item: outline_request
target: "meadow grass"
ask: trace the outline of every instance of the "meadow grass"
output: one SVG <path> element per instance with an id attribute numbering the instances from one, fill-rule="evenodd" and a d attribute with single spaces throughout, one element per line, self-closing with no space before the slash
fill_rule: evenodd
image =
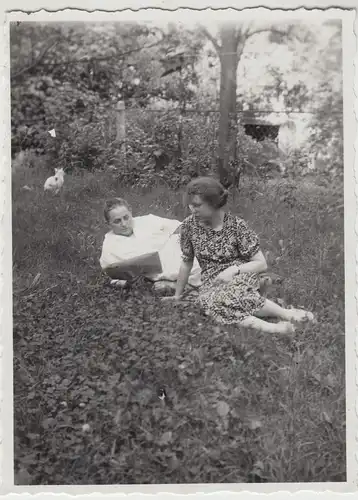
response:
<path id="1" fill-rule="evenodd" d="M 66 176 L 64 191 L 56 197 L 43 193 L 44 166 L 38 161 L 35 168 L 18 170 L 13 176 L 13 254 L 15 477 L 18 484 L 81 484 L 233 482 L 263 481 L 276 482 L 346 481 L 345 438 L 344 267 L 342 196 L 308 181 L 255 181 L 244 178 L 240 191 L 230 198 L 229 209 L 246 219 L 258 233 L 271 270 L 283 279 L 269 291 L 269 298 L 311 310 L 317 315 L 317 324 L 299 326 L 292 341 L 242 328 L 218 326 L 199 314 L 195 306 L 162 304 L 145 286 L 127 293 L 110 289 L 98 263 L 102 241 L 106 230 L 102 212 L 104 199 L 112 195 L 123 196 L 131 203 L 135 215 L 152 214 L 180 219 L 185 216 L 180 193 L 171 191 L 163 184 L 145 192 L 120 185 L 113 173 L 101 173 Z M 158 398 L 157 391 L 164 387 L 168 396 L 164 402 Z M 32 192 L 21 189 L 24 183 L 32 187 Z"/>

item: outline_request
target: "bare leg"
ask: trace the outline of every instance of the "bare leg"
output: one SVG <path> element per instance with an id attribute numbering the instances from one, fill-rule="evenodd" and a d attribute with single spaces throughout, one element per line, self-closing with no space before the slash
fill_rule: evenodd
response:
<path id="1" fill-rule="evenodd" d="M 254 316 L 250 316 L 239 323 L 240 325 L 254 329 L 260 331 L 267 333 L 272 333 L 287 334 L 294 333 L 295 330 L 293 325 L 289 321 L 284 321 L 277 323 L 270 323 L 258 318 Z"/>
<path id="2" fill-rule="evenodd" d="M 307 311 L 295 309 L 285 309 L 270 300 L 266 299 L 265 303 L 262 309 L 254 313 L 254 316 L 259 317 L 274 317 L 279 318 L 285 321 L 296 321 L 298 322 L 306 320 L 313 320 L 314 318 L 312 313 Z"/>

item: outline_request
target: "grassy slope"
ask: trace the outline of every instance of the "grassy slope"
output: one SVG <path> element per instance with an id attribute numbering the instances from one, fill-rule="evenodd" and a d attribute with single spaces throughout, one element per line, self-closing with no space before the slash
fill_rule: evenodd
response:
<path id="1" fill-rule="evenodd" d="M 344 303 L 343 210 L 329 212 L 328 208 L 343 202 L 331 193 L 301 183 L 295 193 L 290 194 L 287 185 L 245 185 L 229 208 L 245 217 L 260 235 L 271 269 L 284 278 L 283 284 L 271 290 L 270 295 L 287 303 L 312 309 L 318 316 L 319 324 L 299 328 L 294 342 L 234 327 L 218 327 L 200 315 L 194 306 L 171 306 L 162 304 L 145 287 L 124 295 L 107 287 L 97 263 L 105 229 L 101 213 L 104 197 L 115 194 L 125 196 L 131 203 L 136 214 L 153 213 L 178 219 L 184 216 L 179 194 L 162 189 L 143 194 L 121 188 L 108 176 L 67 177 L 65 190 L 58 199 L 42 194 L 42 176 L 39 168 L 30 172 L 17 172 L 13 185 L 15 448 L 15 465 L 18 483 L 49 484 L 220 482 L 241 482 L 263 479 L 270 481 L 345 481 Z M 167 403 L 163 403 L 156 394 L 162 386 L 167 390 Z M 20 187 L 26 183 L 35 187 L 33 192 L 21 191 Z M 84 423 L 91 425 L 88 432 L 81 430 Z M 40 271 L 39 281 L 31 282 Z"/>

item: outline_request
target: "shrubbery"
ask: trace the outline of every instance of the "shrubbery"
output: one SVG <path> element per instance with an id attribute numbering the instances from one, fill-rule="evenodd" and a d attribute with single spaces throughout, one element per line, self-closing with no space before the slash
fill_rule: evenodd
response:
<path id="1" fill-rule="evenodd" d="M 40 155 L 44 154 L 49 158 L 51 165 L 56 164 L 70 171 L 77 169 L 95 170 L 115 166 L 120 181 L 146 187 L 162 180 L 172 187 L 178 187 L 194 176 L 215 172 L 218 144 L 218 127 L 219 117 L 217 113 L 182 112 L 178 109 L 158 110 L 134 107 L 131 102 L 127 103 L 125 157 L 121 145 L 116 142 L 115 99 L 102 99 L 98 93 L 81 85 L 77 88 L 73 83 L 46 76 L 29 76 L 21 86 L 12 86 L 12 149 L 13 157 L 20 151 L 29 149 Z M 309 143 L 304 150 L 291 151 L 289 155 L 284 155 L 271 140 L 257 141 L 245 134 L 244 127 L 239 124 L 237 135 L 237 163 L 234 167 L 243 173 L 261 177 L 276 175 L 303 176 L 311 173 L 310 166 Z M 333 119 L 325 120 L 321 115 L 322 127 L 316 127 L 311 139 L 313 149 L 320 144 L 327 144 L 328 151 L 325 159 L 319 163 L 316 172 L 320 177 L 343 177 L 342 139 L 338 130 L 331 137 L 329 133 Z M 48 133 L 52 128 L 56 131 L 55 139 Z"/>
<path id="2" fill-rule="evenodd" d="M 216 166 L 218 117 L 209 117 L 191 112 L 183 116 L 177 111 L 159 112 L 131 109 L 126 112 L 126 132 L 125 155 L 120 144 L 115 139 L 115 120 L 114 111 L 103 110 L 100 121 L 89 122 L 87 116 L 77 116 L 71 121 L 64 123 L 61 117 L 50 125 L 56 132 L 56 137 L 52 137 L 45 128 L 36 127 L 35 131 L 39 146 L 34 152 L 45 152 L 51 163 L 64 167 L 69 173 L 75 169 L 96 170 L 106 170 L 109 166 L 116 172 L 120 181 L 143 187 L 148 187 L 162 180 L 172 187 L 178 187 L 188 181 L 192 177 L 214 173 Z M 260 177 L 271 176 L 283 172 L 282 166 L 285 162 L 276 145 L 268 140 L 259 142 L 246 135 L 243 128 L 239 125 L 237 138 L 238 150 L 238 160 L 237 167 L 242 173 Z"/>
<path id="3" fill-rule="evenodd" d="M 21 150 L 31 149 L 38 154 L 46 154 L 51 163 L 64 167 L 68 172 L 77 169 L 95 170 L 115 166 L 120 181 L 146 187 L 161 180 L 176 188 L 196 175 L 204 175 L 215 171 L 218 140 L 217 136 L 219 116 L 215 113 L 181 112 L 177 110 L 150 110 L 128 106 L 126 113 L 126 132 L 125 157 L 121 145 L 116 142 L 115 101 L 101 100 L 95 92 L 76 90 L 73 86 L 48 77 L 28 78 L 26 86 L 12 88 L 12 146 L 13 154 Z M 242 173 L 262 177 L 271 176 L 279 173 L 291 176 L 307 174 L 309 162 L 308 151 L 295 151 L 285 158 L 272 141 L 266 140 L 259 142 L 245 134 L 244 128 L 239 124 L 237 135 L 237 150 L 238 162 L 236 166 Z M 55 138 L 48 133 L 52 128 L 57 132 Z"/>
<path id="4" fill-rule="evenodd" d="M 157 43 L 162 34 L 144 25 L 135 24 L 98 26 L 81 24 L 67 26 L 22 24 L 11 27 L 11 45 L 12 157 L 24 150 L 32 149 L 38 154 L 46 154 L 50 160 L 70 170 L 81 168 L 88 170 L 104 169 L 112 164 L 116 167 L 119 178 L 124 182 L 145 186 L 162 179 L 174 187 L 186 181 L 188 177 L 211 172 L 216 166 L 218 123 L 217 103 L 212 94 L 201 87 L 195 63 L 200 59 L 203 40 L 197 31 L 179 31 L 171 27 L 165 42 Z M 257 142 L 245 134 L 243 128 L 239 126 L 237 139 L 238 159 L 233 168 L 261 177 L 280 172 L 292 177 L 309 174 L 309 153 L 323 151 L 326 155 L 316 169 L 319 177 L 337 178 L 343 176 L 342 101 L 338 86 L 326 81 L 321 84 L 314 100 L 315 117 L 311 124 L 313 133 L 304 150 L 295 151 L 286 158 L 270 141 Z M 182 47 L 183 43 L 190 62 L 181 72 L 162 78 L 167 52 Z M 126 159 L 115 139 L 115 102 L 122 98 L 126 103 Z M 160 105 L 164 102 L 169 106 L 177 106 L 176 110 L 152 110 L 153 106 Z M 57 131 L 55 141 L 47 132 L 53 128 Z M 262 94 L 256 105 L 258 109 L 264 100 Z M 303 96 L 299 95 L 296 99 L 301 103 Z M 191 112 L 195 108 L 204 110 L 199 112 Z M 116 47 L 119 40 L 122 47 Z M 38 60 L 38 52 L 43 54 Z"/>

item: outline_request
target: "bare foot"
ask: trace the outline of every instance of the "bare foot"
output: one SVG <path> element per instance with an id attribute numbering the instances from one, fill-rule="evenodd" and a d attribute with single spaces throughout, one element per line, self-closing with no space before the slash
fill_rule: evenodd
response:
<path id="1" fill-rule="evenodd" d="M 284 334 L 292 334 L 295 332 L 295 328 L 293 324 L 291 322 L 287 321 L 282 321 L 275 324 L 275 329 L 276 333 Z"/>
<path id="2" fill-rule="evenodd" d="M 293 321 L 298 323 L 306 321 L 314 321 L 314 314 L 308 311 L 297 309 L 286 309 L 287 314 L 290 321 Z"/>
<path id="3" fill-rule="evenodd" d="M 249 316 L 240 322 L 241 325 L 245 327 L 252 328 L 259 331 L 267 333 L 271 333 L 275 334 L 276 333 L 284 335 L 289 335 L 294 333 L 295 329 L 291 322 L 287 321 L 282 321 L 277 323 L 273 323 L 265 321 L 259 318 L 253 316 Z"/>

